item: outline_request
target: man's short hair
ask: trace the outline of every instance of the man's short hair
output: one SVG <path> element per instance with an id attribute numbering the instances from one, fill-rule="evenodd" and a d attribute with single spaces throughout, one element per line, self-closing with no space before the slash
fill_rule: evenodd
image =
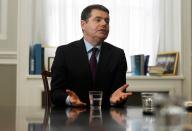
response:
<path id="1" fill-rule="evenodd" d="M 92 10 L 94 9 L 103 11 L 109 14 L 109 10 L 104 6 L 99 4 L 92 4 L 94 5 L 90 5 L 83 9 L 82 13 L 81 14 L 81 20 L 87 21 L 90 16 Z"/>

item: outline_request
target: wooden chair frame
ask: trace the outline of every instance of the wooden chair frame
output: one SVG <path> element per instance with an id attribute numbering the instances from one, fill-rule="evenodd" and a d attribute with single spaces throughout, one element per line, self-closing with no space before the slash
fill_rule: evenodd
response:
<path id="1" fill-rule="evenodd" d="M 50 87 L 48 81 L 48 77 L 51 77 L 51 72 L 47 71 L 43 71 L 41 74 L 43 80 L 45 95 L 45 103 L 46 107 L 49 107 L 51 105 L 50 92 Z"/>

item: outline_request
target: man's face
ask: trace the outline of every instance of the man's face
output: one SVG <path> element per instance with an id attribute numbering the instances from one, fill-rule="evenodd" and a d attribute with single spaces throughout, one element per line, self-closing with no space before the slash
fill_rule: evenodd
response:
<path id="1" fill-rule="evenodd" d="M 84 32 L 83 31 L 84 35 L 84 38 L 88 40 L 90 42 L 96 43 L 104 41 L 107 37 L 109 32 L 109 14 L 103 11 L 99 10 L 93 9 L 91 12 L 89 19 L 86 21 L 82 20 L 81 22 L 81 26 Z"/>

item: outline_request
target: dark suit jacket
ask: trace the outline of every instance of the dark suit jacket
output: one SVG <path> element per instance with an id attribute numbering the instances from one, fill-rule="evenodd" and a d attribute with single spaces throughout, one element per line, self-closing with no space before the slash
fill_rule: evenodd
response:
<path id="1" fill-rule="evenodd" d="M 56 53 L 52 67 L 51 72 L 52 72 L 51 91 L 51 97 L 53 104 L 61 106 L 61 105 L 65 105 L 67 95 L 65 91 L 69 89 L 75 92 L 79 97 L 82 102 L 89 103 L 88 91 L 93 90 L 103 90 L 103 105 L 110 105 L 109 99 L 111 95 L 115 90 L 121 86 L 126 83 L 126 78 L 127 64 L 124 52 L 123 50 L 105 42 L 102 43 L 99 60 L 97 67 L 96 78 L 94 86 L 93 84 L 90 67 L 89 65 L 88 54 L 87 55 L 85 44 L 83 39 L 73 42 L 69 44 L 58 47 Z"/>

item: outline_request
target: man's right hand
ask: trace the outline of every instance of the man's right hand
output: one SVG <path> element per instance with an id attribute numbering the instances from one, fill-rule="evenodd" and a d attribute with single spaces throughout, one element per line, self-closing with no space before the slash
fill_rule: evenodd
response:
<path id="1" fill-rule="evenodd" d="M 70 102 L 72 105 L 72 106 L 77 107 L 82 106 L 86 106 L 86 103 L 81 102 L 81 101 L 77 95 L 76 94 L 76 93 L 68 89 L 66 89 L 66 93 L 68 94 Z"/>

